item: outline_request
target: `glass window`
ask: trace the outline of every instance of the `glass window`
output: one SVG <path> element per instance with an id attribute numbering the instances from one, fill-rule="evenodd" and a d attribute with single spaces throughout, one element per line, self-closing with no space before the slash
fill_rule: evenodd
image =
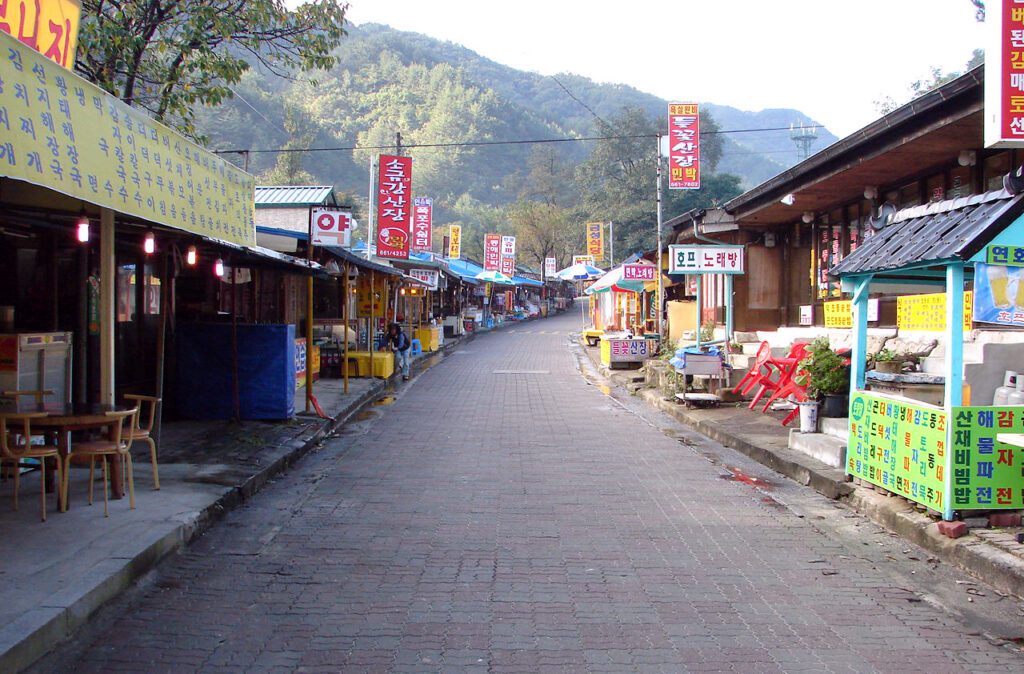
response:
<path id="1" fill-rule="evenodd" d="M 124 264 L 117 267 L 117 284 L 116 288 L 117 300 L 117 322 L 133 322 L 136 317 L 136 264 Z"/>

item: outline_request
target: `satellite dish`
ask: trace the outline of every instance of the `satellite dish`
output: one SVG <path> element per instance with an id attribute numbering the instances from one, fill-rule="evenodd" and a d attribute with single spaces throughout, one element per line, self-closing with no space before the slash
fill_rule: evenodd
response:
<path id="1" fill-rule="evenodd" d="M 1012 195 L 1016 195 L 1024 192 L 1024 165 L 1007 174 L 1003 178 L 1003 188 Z"/>
<path id="2" fill-rule="evenodd" d="M 893 204 L 886 202 L 879 207 L 877 217 L 873 217 L 869 218 L 869 224 L 872 229 L 877 231 L 882 229 L 889 224 L 890 224 L 897 211 L 896 207 Z"/>

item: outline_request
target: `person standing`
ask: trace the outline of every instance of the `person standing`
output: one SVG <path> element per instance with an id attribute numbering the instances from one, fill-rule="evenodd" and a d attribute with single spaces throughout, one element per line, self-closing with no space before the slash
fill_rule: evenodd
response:
<path id="1" fill-rule="evenodd" d="M 388 337 L 388 344 L 395 355 L 395 367 L 400 370 L 404 381 L 409 380 L 410 362 L 410 350 L 411 344 L 407 336 L 398 323 L 392 323 L 389 328 Z"/>

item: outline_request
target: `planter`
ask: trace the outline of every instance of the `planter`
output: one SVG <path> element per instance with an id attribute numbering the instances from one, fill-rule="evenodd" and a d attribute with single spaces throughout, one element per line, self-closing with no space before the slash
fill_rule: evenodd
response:
<path id="1" fill-rule="evenodd" d="M 900 373 L 902 369 L 902 361 L 881 361 L 879 362 L 875 362 L 874 366 L 875 372 L 894 374 Z"/>
<path id="2" fill-rule="evenodd" d="M 817 424 L 819 405 L 818 401 L 806 401 L 802 402 L 798 402 L 800 424 L 799 433 L 813 433 L 817 432 Z"/>
<path id="3" fill-rule="evenodd" d="M 826 394 L 822 406 L 821 413 L 822 417 L 838 418 L 848 417 L 849 401 L 849 394 Z"/>

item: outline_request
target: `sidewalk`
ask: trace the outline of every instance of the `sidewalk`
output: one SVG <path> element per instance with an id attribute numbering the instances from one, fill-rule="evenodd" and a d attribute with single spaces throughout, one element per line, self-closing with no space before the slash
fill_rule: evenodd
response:
<path id="1" fill-rule="evenodd" d="M 841 500 L 855 510 L 910 542 L 920 546 L 945 562 L 956 566 L 1003 592 L 1024 598 L 1024 545 L 1016 542 L 1017 533 L 1024 532 L 1022 527 L 992 529 L 972 527 L 967 535 L 953 540 L 939 533 L 936 520 L 918 511 L 914 504 L 902 498 L 847 481 L 844 471 L 825 464 L 801 452 L 789 449 L 789 428 L 781 426 L 782 413 L 764 414 L 749 410 L 745 404 L 724 404 L 717 408 L 689 409 L 652 388 L 641 388 L 635 393 L 647 403 L 722 444 L 737 450 L 781 474 L 815 490 L 829 498 Z M 626 389 L 637 374 L 635 370 L 611 370 L 600 364 L 599 349 L 586 346 L 582 339 L 579 344 L 595 368 L 613 384 Z"/>
<path id="2" fill-rule="evenodd" d="M 147 445 L 139 442 L 133 449 L 137 509 L 130 511 L 127 497 L 110 502 L 110 518 L 103 518 L 102 480 L 99 476 L 94 505 L 88 506 L 88 470 L 72 469 L 68 513 L 56 513 L 52 496 L 48 496 L 47 522 L 39 521 L 38 473 L 28 474 L 21 484 L 18 512 L 11 510 L 11 481 L 0 484 L 0 539 L 3 543 L 0 565 L 0 672 L 17 672 L 38 659 L 84 624 L 93 612 L 126 589 L 167 555 L 183 548 L 221 516 L 251 496 L 275 476 L 316 447 L 324 437 L 364 407 L 403 383 L 393 380 L 350 378 L 348 395 L 344 393 L 342 379 L 319 380 L 313 390 L 324 412 L 334 418 L 333 422 L 305 414 L 305 388 L 296 391 L 296 418 L 285 422 L 186 421 L 165 423 L 159 443 L 160 491 L 154 491 Z M 442 354 L 472 339 L 471 335 L 459 340 L 447 340 L 439 353 L 425 353 L 412 361 L 414 374 L 440 361 Z"/>

